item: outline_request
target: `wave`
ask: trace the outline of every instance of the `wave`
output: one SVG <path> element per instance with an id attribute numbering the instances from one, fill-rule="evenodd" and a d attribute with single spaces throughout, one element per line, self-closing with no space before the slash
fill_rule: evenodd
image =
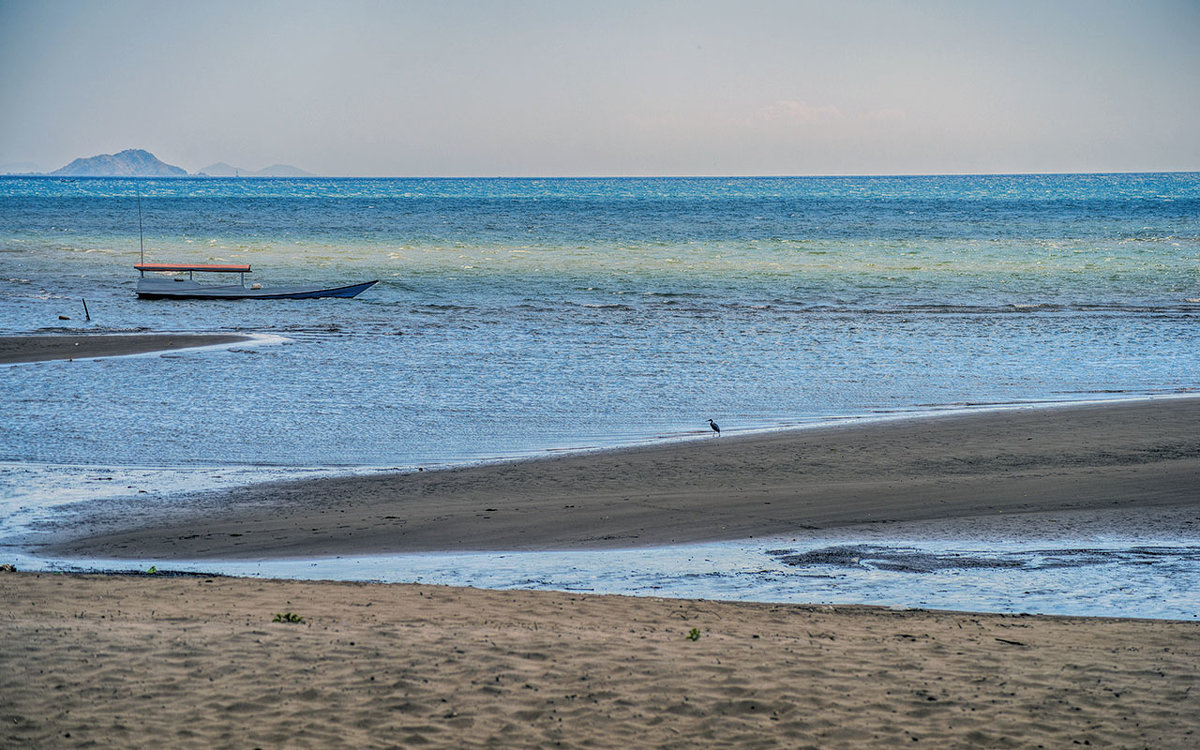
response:
<path id="1" fill-rule="evenodd" d="M 562 303 L 568 306 L 597 310 L 636 311 L 667 310 L 676 315 L 697 315 L 730 314 L 748 317 L 802 315 L 825 316 L 872 316 L 885 317 L 908 316 L 1014 316 L 1050 314 L 1117 315 L 1181 315 L 1189 317 L 1200 315 L 1200 300 L 1183 299 L 1174 304 L 1117 303 L 1060 303 L 1048 302 L 973 304 L 932 302 L 928 303 L 900 303 L 889 306 L 844 302 L 840 303 L 810 303 L 787 299 L 747 302 L 708 300 L 698 296 L 686 299 L 645 299 L 627 304 L 619 303 Z"/>

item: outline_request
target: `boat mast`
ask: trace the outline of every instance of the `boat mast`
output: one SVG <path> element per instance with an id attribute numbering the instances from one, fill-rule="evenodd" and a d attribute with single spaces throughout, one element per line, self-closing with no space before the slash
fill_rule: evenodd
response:
<path id="1" fill-rule="evenodd" d="M 140 187 L 137 190 L 137 199 L 139 218 L 139 231 L 140 253 L 140 264 L 144 265 L 144 239 L 141 204 L 140 197 Z"/>

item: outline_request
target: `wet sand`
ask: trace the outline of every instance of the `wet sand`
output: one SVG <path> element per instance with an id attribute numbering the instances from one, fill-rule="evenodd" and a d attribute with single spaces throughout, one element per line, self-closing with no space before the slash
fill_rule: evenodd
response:
<path id="1" fill-rule="evenodd" d="M 930 747 L 942 748 L 1061 747 L 1192 748 L 1200 741 L 1200 623 L 968 614 L 871 608 L 733 603 L 400 585 L 253 580 L 0 573 L 0 747 L 222 747 L 361 748 L 388 747 L 805 748 Z M 272 622 L 290 611 L 303 622 Z"/>
<path id="2" fill-rule="evenodd" d="M 157 333 L 153 334 L 90 334 L 74 335 L 51 334 L 47 335 L 35 334 L 15 336 L 0 336 L 0 364 L 23 363 L 54 360 L 86 359 L 127 355 L 233 343 L 252 340 L 249 336 L 230 334 Z"/>
<path id="3" fill-rule="evenodd" d="M 40 552 L 59 557 L 157 559 L 267 559 L 425 551 L 611 548 L 791 535 L 858 524 L 996 517 L 1004 514 L 1061 511 L 1200 509 L 1200 398 L 1169 399 L 984 412 L 702 440 L 459 469 L 257 485 L 239 490 L 178 498 L 155 498 L 140 512 L 126 505 L 114 516 L 109 505 L 86 508 L 59 527 Z"/>

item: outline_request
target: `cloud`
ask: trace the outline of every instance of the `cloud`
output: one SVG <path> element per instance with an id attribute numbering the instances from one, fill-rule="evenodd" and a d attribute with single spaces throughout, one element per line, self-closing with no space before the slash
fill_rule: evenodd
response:
<path id="1" fill-rule="evenodd" d="M 819 105 L 812 105 L 805 101 L 789 100 L 779 100 L 772 104 L 759 109 L 751 119 L 757 122 L 776 123 L 788 125 L 798 125 L 819 124 L 840 121 L 845 117 L 840 108 L 833 104 Z"/>
<path id="2" fill-rule="evenodd" d="M 861 115 L 860 119 L 870 122 L 895 122 L 907 119 L 907 114 L 905 110 L 900 108 L 891 107 L 868 111 Z"/>
<path id="3" fill-rule="evenodd" d="M 857 112 L 847 112 L 835 104 L 814 105 L 802 100 L 779 100 L 774 103 L 760 108 L 753 113 L 749 120 L 753 124 L 764 124 L 788 126 L 866 123 L 885 123 L 902 121 L 908 117 L 904 109 L 896 107 L 887 107 Z"/>

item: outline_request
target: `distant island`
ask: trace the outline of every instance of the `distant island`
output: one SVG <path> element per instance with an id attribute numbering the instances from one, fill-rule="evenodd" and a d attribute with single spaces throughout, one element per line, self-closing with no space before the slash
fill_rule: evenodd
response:
<path id="1" fill-rule="evenodd" d="M 221 162 L 213 164 L 193 174 L 180 167 L 165 163 L 144 149 L 127 149 L 115 154 L 105 154 L 84 158 L 78 158 L 61 168 L 48 173 L 49 176 L 94 177 L 281 177 L 315 177 L 312 173 L 289 165 L 277 164 L 258 170 L 248 170 Z M 17 175 L 40 175 L 33 163 L 13 163 L 0 166 L 0 174 Z"/>
<path id="2" fill-rule="evenodd" d="M 0 165 L 0 175 L 36 175 L 40 174 L 39 169 L 37 164 L 32 162 L 15 162 Z"/>
<path id="3" fill-rule="evenodd" d="M 289 165 L 276 164 L 257 171 L 232 166 L 223 162 L 218 162 L 202 169 L 197 172 L 197 176 L 225 177 L 313 177 L 312 173 Z"/>
<path id="4" fill-rule="evenodd" d="M 147 151 L 140 149 L 128 149 L 115 154 L 105 154 L 87 158 L 77 158 L 69 164 L 50 173 L 51 176 L 87 176 L 98 177 L 121 176 L 179 177 L 188 175 L 187 171 L 179 167 L 164 163 Z"/>

